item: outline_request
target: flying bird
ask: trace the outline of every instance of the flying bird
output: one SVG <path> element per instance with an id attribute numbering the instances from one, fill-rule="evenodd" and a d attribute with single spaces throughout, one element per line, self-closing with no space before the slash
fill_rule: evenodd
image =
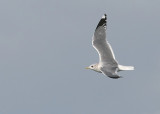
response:
<path id="1" fill-rule="evenodd" d="M 108 15 L 104 14 L 98 24 L 95 30 L 92 40 L 92 46 L 95 48 L 99 55 L 99 63 L 93 64 L 88 67 L 86 67 L 86 69 L 90 69 L 100 73 L 102 73 L 107 76 L 111 78 L 116 79 L 120 78 L 123 76 L 119 76 L 117 73 L 117 72 L 127 70 L 134 70 L 134 67 L 132 66 L 127 66 L 119 65 L 116 59 L 111 46 L 106 39 L 106 32 L 107 20 L 107 16 Z"/>

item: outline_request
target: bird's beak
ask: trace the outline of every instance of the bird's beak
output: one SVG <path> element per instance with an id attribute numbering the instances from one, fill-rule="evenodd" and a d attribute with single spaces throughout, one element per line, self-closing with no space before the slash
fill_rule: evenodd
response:
<path id="1" fill-rule="evenodd" d="M 87 69 L 91 69 L 88 67 L 84 68 Z"/>

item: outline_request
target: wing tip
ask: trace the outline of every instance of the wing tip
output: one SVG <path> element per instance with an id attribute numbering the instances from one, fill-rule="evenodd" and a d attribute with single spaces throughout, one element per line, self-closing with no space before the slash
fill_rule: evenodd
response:
<path id="1" fill-rule="evenodd" d="M 96 28 L 97 30 L 98 27 L 103 26 L 105 28 L 106 28 L 106 24 L 107 16 L 108 15 L 104 14 L 98 24 Z"/>
<path id="2" fill-rule="evenodd" d="M 102 17 L 103 19 L 107 19 L 107 15 L 105 13 Z"/>

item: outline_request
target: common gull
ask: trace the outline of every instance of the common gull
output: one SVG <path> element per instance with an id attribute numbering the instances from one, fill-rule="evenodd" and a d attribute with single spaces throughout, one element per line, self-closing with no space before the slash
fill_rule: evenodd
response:
<path id="1" fill-rule="evenodd" d="M 127 66 L 119 65 L 116 59 L 115 60 L 115 56 L 111 47 L 111 46 L 106 39 L 106 30 L 107 20 L 107 16 L 108 15 L 104 14 L 98 24 L 95 30 L 92 40 L 92 44 L 94 48 L 95 48 L 99 55 L 99 63 L 93 64 L 88 67 L 86 67 L 86 69 L 90 69 L 100 73 L 102 73 L 107 76 L 111 78 L 116 79 L 120 78 L 121 76 L 118 75 L 117 72 L 127 70 L 134 70 L 134 67 L 132 66 Z"/>

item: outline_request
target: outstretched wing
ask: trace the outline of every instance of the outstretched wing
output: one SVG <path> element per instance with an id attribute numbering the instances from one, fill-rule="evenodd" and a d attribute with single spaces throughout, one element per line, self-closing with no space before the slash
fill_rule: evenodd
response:
<path id="1" fill-rule="evenodd" d="M 112 49 L 110 45 L 106 40 L 106 25 L 107 21 L 106 23 L 107 18 L 106 14 L 104 14 L 101 19 L 97 26 L 92 40 L 92 44 L 93 46 L 97 51 L 99 55 L 99 63 L 104 66 L 104 65 L 109 64 L 111 64 L 117 66 L 118 63 L 117 62 L 115 59 L 115 57 Z"/>
<path id="2" fill-rule="evenodd" d="M 100 69 L 103 74 L 111 78 L 112 78 L 116 79 L 122 77 L 117 74 L 118 69 L 115 65 L 115 68 L 113 65 L 107 64 L 109 65 L 102 66 Z"/>

